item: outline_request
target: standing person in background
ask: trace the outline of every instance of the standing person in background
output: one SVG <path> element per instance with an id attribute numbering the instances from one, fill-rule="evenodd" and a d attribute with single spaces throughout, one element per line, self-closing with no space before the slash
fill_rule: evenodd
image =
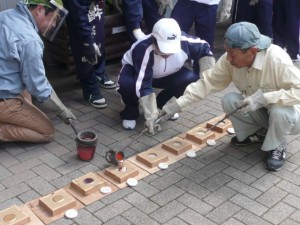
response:
<path id="1" fill-rule="evenodd" d="M 196 36 L 208 42 L 213 52 L 214 46 L 215 28 L 216 24 L 217 10 L 220 0 L 178 0 L 171 13 L 171 18 L 175 19 L 178 23 L 182 31 L 189 33 L 189 32 L 194 22 L 195 26 L 195 36 Z"/>
<path id="2" fill-rule="evenodd" d="M 181 31 L 179 25 L 174 19 L 168 18 L 162 18 L 154 25 L 152 33 L 139 40 L 132 45 L 131 49 L 124 54 L 122 61 L 123 66 L 120 72 L 117 90 L 120 94 L 125 107 L 120 114 L 125 129 L 134 129 L 136 125 L 136 120 L 139 116 L 139 104 L 142 106 L 149 133 L 154 133 L 154 123 L 157 118 L 158 112 L 157 108 L 161 108 L 168 100 L 174 96 L 178 97 L 181 96 L 187 85 L 199 79 L 202 71 L 212 66 L 215 61 L 209 46 L 207 42 L 196 37 L 188 35 Z M 186 61 L 192 59 L 195 61 L 193 70 L 188 69 L 184 65 Z M 154 88 L 158 88 L 162 89 L 156 97 Z M 178 119 L 178 114 L 173 116 L 173 120 Z"/>
<path id="3" fill-rule="evenodd" d="M 166 11 L 168 5 L 172 10 L 173 6 L 172 0 L 122 0 L 122 4 L 123 14 L 125 18 L 126 28 L 128 32 L 131 43 L 133 43 L 137 40 L 142 39 L 145 35 L 141 28 L 141 23 L 143 19 L 145 23 L 149 34 L 152 30 L 154 25 L 159 19 L 163 18 Z"/>
<path id="4" fill-rule="evenodd" d="M 272 38 L 273 34 L 272 29 L 272 24 L 273 4 L 273 0 L 233 0 L 233 4 L 232 23 L 236 23 L 244 21 L 250 22 L 255 24 L 258 28 L 261 33 L 262 34 Z"/>
<path id="5" fill-rule="evenodd" d="M 46 77 L 43 62 L 43 55 L 44 45 L 38 33 L 51 41 L 59 29 L 65 18 L 67 11 L 53 1 L 45 0 L 26 0 L 18 2 L 15 8 L 4 11 L 0 13 L 0 79 L 0 141 L 12 141 L 43 142 L 50 141 L 54 134 L 55 130 L 53 125 L 47 116 L 32 103 L 31 96 L 35 97 L 43 105 L 57 114 L 64 122 L 69 123 L 69 119 L 76 119 L 75 115 L 60 101 Z"/>
<path id="6" fill-rule="evenodd" d="M 300 27 L 300 0 L 274 0 L 273 3 L 273 43 L 282 47 L 282 48 L 286 48 L 287 52 L 293 60 L 300 60 L 300 51 L 299 47 L 300 43 L 300 35 L 299 31 Z"/>
<path id="7" fill-rule="evenodd" d="M 70 43 L 76 66 L 77 76 L 81 84 L 84 98 L 94 107 L 100 109 L 107 107 L 107 103 L 101 93 L 99 86 L 110 89 L 116 86 L 114 82 L 109 79 L 105 71 L 105 48 L 104 9 L 104 0 L 63 0 L 64 7 L 69 10 L 69 14 L 66 20 L 70 38 Z"/>

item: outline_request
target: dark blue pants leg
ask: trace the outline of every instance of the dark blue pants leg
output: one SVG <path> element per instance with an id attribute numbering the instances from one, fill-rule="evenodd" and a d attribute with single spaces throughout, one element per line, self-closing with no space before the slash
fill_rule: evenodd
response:
<path id="1" fill-rule="evenodd" d="M 272 31 L 272 19 L 273 9 L 272 4 L 273 6 L 273 0 L 268 0 L 258 1 L 258 3 L 253 6 L 249 5 L 250 0 L 235 0 L 233 6 L 233 11 L 232 22 L 235 23 L 245 21 L 253 23 L 257 26 L 260 32 L 265 35 L 271 37 L 273 36 Z"/>
<path id="2" fill-rule="evenodd" d="M 162 18 L 159 14 L 158 11 L 158 6 L 155 0 L 144 0 L 142 1 L 143 9 L 143 19 L 144 19 L 149 33 L 151 33 L 154 25 L 158 20 Z"/>
<path id="3" fill-rule="evenodd" d="M 136 88 L 135 89 L 136 82 L 133 75 L 135 72 L 133 67 L 129 65 L 125 65 L 122 69 L 120 73 L 118 81 L 119 87 L 117 90 L 121 97 L 125 105 L 125 107 L 120 113 L 120 114 L 121 119 L 132 120 L 136 120 L 139 116 L 139 99 L 135 92 Z"/>
<path id="4" fill-rule="evenodd" d="M 182 69 L 175 73 L 171 75 L 161 78 L 157 79 L 153 79 L 152 86 L 156 88 L 160 88 L 163 89 L 157 96 L 157 105 L 160 109 L 164 106 L 166 102 L 172 98 L 174 96 L 177 98 L 183 95 L 184 91 L 189 84 L 198 80 L 199 79 L 199 75 L 190 70 L 185 67 L 182 68 Z"/>
<path id="5" fill-rule="evenodd" d="M 195 35 L 206 41 L 210 44 L 212 50 L 213 50 L 215 29 L 216 21 L 217 5 L 208 5 L 188 0 L 178 0 L 171 14 L 171 18 L 173 18 L 177 21 L 180 26 L 181 30 L 187 33 L 189 33 L 194 22 L 195 24 Z"/>
<path id="6" fill-rule="evenodd" d="M 286 47 L 288 53 L 292 59 L 296 59 L 299 52 L 299 44 L 300 10 L 300 0 L 288 0 L 282 1 L 278 0 L 274 0 L 274 5 L 273 12 L 274 10 L 273 19 L 274 43 L 282 47 Z"/>

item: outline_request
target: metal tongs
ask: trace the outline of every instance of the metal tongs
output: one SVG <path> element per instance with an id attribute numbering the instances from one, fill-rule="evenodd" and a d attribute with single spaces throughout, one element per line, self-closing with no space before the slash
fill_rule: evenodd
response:
<path id="1" fill-rule="evenodd" d="M 220 120 L 212 126 L 204 131 L 202 132 L 207 133 L 209 131 L 213 130 L 216 126 L 217 127 L 220 123 L 225 122 L 225 120 L 231 116 L 242 108 L 244 107 L 242 106 L 237 108 L 232 112 L 230 113 L 225 115 L 223 119 Z"/>
<path id="2" fill-rule="evenodd" d="M 119 151 L 117 152 L 113 150 L 109 150 L 106 154 L 105 157 L 108 163 L 113 163 L 111 164 L 117 165 L 125 159 L 125 155 L 123 151 L 127 148 L 133 143 L 141 136 L 146 132 L 148 131 L 148 128 L 146 128 L 140 132 L 133 140 Z M 160 118 L 158 118 L 155 122 L 155 130 L 159 131 L 160 129 L 160 124 L 159 126 L 160 120 Z"/>

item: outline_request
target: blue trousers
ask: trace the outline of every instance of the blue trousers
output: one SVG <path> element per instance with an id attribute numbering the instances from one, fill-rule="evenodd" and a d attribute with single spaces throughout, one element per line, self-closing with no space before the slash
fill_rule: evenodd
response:
<path id="1" fill-rule="evenodd" d="M 300 51 L 299 47 L 300 11 L 300 0 L 273 0 L 273 26 L 274 38 L 273 43 L 278 45 L 282 47 L 282 48 L 286 47 L 288 53 L 292 59 L 296 59 Z"/>
<path id="2" fill-rule="evenodd" d="M 272 29 L 272 17 L 273 11 L 272 13 L 273 7 L 272 9 L 273 0 L 261 0 L 253 6 L 249 5 L 250 0 L 234 0 L 233 4 L 233 8 L 232 23 L 236 23 L 244 21 L 250 22 L 256 25 L 258 28 L 261 34 L 268 36 L 272 38 L 273 34 Z M 285 0 L 283 0 L 284 3 Z"/>
<path id="3" fill-rule="evenodd" d="M 214 40 L 216 21 L 217 9 L 218 5 L 208 5 L 189 0 L 178 0 L 171 14 L 171 18 L 175 19 L 178 23 L 182 31 L 189 33 L 189 32 L 194 22 L 195 24 L 195 35 L 206 41 L 210 44 L 211 50 L 213 51 L 214 44 Z"/>
<path id="4" fill-rule="evenodd" d="M 187 85 L 199 79 L 199 75 L 188 69 L 184 67 L 177 72 L 168 76 L 161 78 L 157 79 L 153 79 L 152 83 L 152 87 L 163 89 L 157 96 L 157 104 L 158 108 L 162 108 L 168 100 L 174 96 L 178 98 L 182 95 Z M 121 96 L 123 103 L 124 101 L 125 106 L 124 110 L 120 112 L 121 119 L 134 120 L 139 117 L 139 98 L 136 94 L 136 81 L 134 77 L 134 68 L 130 65 L 125 65 L 122 69 L 120 73 L 118 82 L 119 86 L 117 90 Z"/>

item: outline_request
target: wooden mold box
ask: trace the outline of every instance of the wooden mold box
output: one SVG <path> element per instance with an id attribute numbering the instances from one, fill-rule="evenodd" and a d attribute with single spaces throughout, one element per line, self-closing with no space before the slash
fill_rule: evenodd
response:
<path id="1" fill-rule="evenodd" d="M 100 177 L 93 173 L 89 173 L 85 175 L 76 179 L 71 182 L 71 187 L 73 188 L 80 193 L 85 196 L 87 196 L 96 192 L 102 187 L 105 186 L 105 181 L 100 179 Z"/>
<path id="2" fill-rule="evenodd" d="M 201 127 L 197 127 L 197 128 L 190 131 L 186 133 L 186 137 L 187 139 L 199 144 L 203 144 L 209 139 L 213 139 L 215 137 L 215 133 L 211 132 L 213 131 L 204 132 L 208 129 Z"/>
<path id="3" fill-rule="evenodd" d="M 162 148 L 176 155 L 179 155 L 187 151 L 188 150 L 192 149 L 192 144 L 182 139 L 178 138 L 175 138 L 162 144 Z"/>
<path id="4" fill-rule="evenodd" d="M 232 127 L 231 121 L 229 119 L 225 119 L 224 122 L 222 122 L 219 124 L 214 128 L 212 130 L 219 133 L 223 133 L 227 131 L 228 128 Z M 223 115 L 222 117 L 218 117 L 213 119 L 213 120 L 208 121 L 206 125 L 206 128 L 210 128 L 211 127 L 223 118 Z"/>
<path id="5" fill-rule="evenodd" d="M 2 211 L 0 211 L 0 224 L 3 225 L 23 225 L 29 222 L 30 222 L 30 217 L 19 208 L 19 207 L 16 206 L 12 206 Z"/>
<path id="6" fill-rule="evenodd" d="M 43 207 L 48 212 L 53 216 L 55 216 L 64 212 L 67 210 L 72 208 L 76 206 L 76 200 L 69 194 L 66 191 L 62 190 L 58 190 L 53 193 L 43 197 L 39 199 L 39 205 Z"/>
<path id="7" fill-rule="evenodd" d="M 146 151 L 141 153 L 136 156 L 136 160 L 142 163 L 151 168 L 156 167 L 159 163 L 168 161 L 168 156 L 162 152 L 156 149 L 150 149 Z"/>
<path id="8" fill-rule="evenodd" d="M 139 173 L 138 169 L 135 168 L 128 164 L 124 163 L 124 167 L 127 169 L 125 171 L 121 170 L 118 169 L 121 169 L 117 166 L 115 166 L 115 165 L 106 169 L 105 168 L 104 174 L 109 177 L 115 181 L 120 184 L 126 181 L 128 180 L 126 179 L 132 178 L 138 175 Z"/>

